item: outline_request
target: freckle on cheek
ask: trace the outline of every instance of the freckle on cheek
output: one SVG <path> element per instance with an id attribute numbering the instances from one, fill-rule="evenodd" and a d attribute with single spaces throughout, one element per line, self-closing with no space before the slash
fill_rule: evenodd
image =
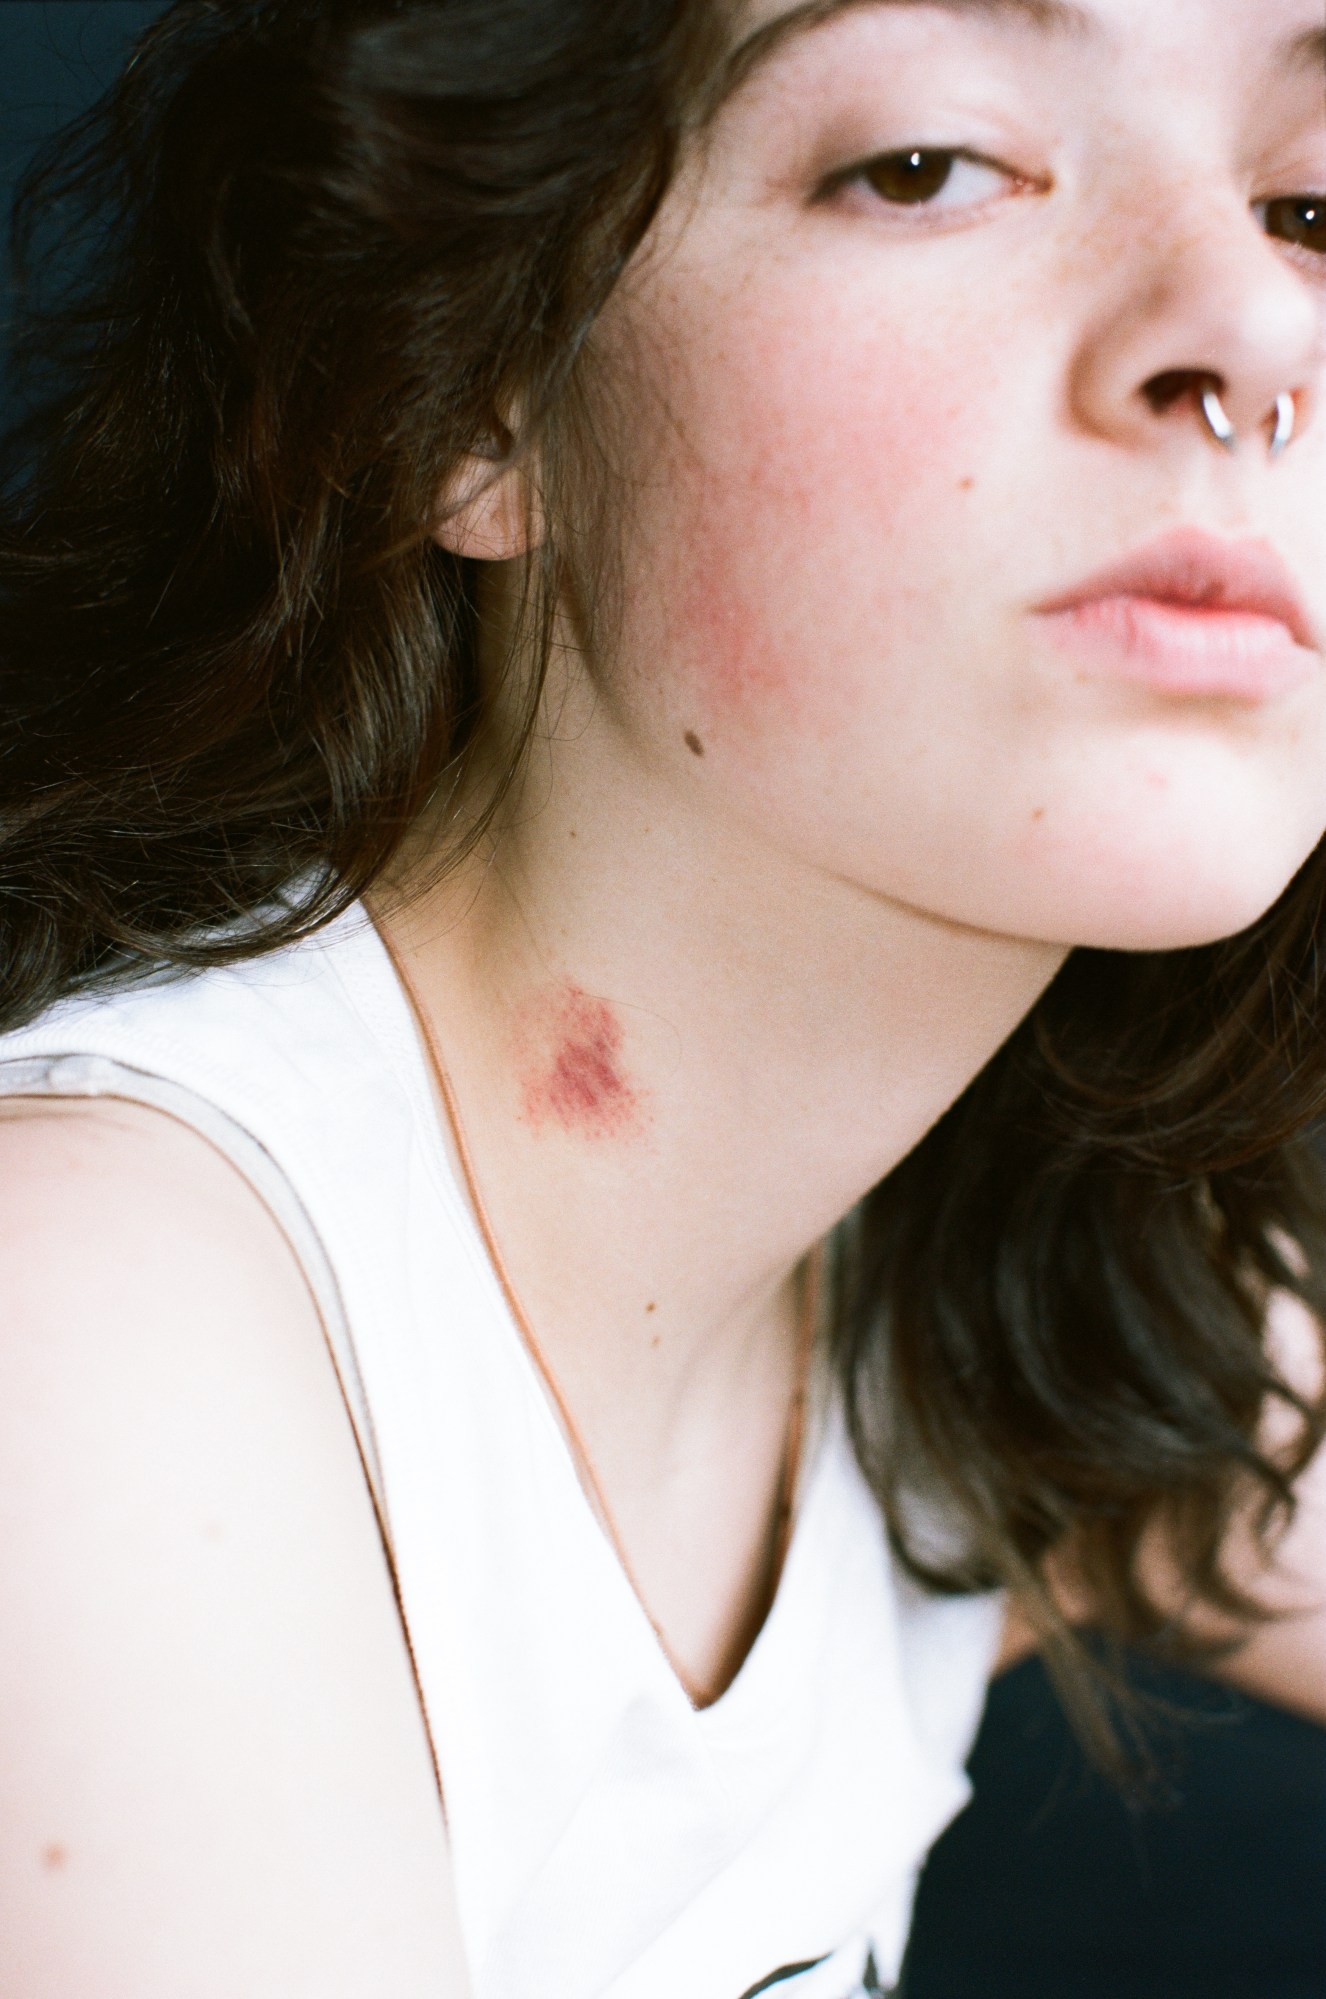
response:
<path id="1" fill-rule="evenodd" d="M 593 1139 L 635 1136 L 644 1126 L 644 1104 L 623 1066 L 623 1028 L 609 1004 L 570 984 L 539 1000 L 522 1021 L 517 1037 L 516 1054 L 524 1119 L 537 1133 L 550 1127 Z"/>

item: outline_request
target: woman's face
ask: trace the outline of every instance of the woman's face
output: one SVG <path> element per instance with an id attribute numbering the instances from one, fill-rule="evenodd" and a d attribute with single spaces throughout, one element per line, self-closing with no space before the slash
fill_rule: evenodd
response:
<path id="1" fill-rule="evenodd" d="M 1326 203 L 1322 0 L 960 0 L 864 0 L 795 10 L 761 0 L 741 28 L 759 39 L 603 322 L 604 352 L 630 373 L 624 606 L 616 667 L 603 681 L 606 712 L 648 764 L 791 860 L 962 924 L 1064 944 L 1169 948 L 1240 930 L 1271 903 L 1326 829 Z M 1215 387 L 1241 441 L 1227 451 L 1199 409 L 1202 388 Z M 1272 455 L 1273 411 L 1292 396 L 1295 441 Z"/>

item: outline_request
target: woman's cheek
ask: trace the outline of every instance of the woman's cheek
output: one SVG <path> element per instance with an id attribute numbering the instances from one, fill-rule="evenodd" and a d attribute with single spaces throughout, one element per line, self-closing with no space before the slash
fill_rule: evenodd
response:
<path id="1" fill-rule="evenodd" d="M 703 704 L 708 725 L 787 727 L 830 737 L 857 718 L 890 652 L 937 639 L 954 572 L 954 543 L 971 485 L 971 412 L 933 398 L 933 367 L 882 335 L 846 354 L 841 343 L 807 344 L 800 319 L 796 326 L 728 327 L 722 354 L 704 375 L 710 393 L 692 393 L 681 419 L 679 444 L 665 486 L 667 513 L 655 523 L 650 563 L 670 654 L 685 663 L 688 697 Z"/>

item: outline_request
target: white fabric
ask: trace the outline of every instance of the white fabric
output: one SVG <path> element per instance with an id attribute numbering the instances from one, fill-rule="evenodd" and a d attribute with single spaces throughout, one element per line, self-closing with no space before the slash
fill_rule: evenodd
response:
<path id="1" fill-rule="evenodd" d="M 477 1999 L 735 1999 L 787 1966 L 814 1966 L 775 1982 L 780 1999 L 843 1999 L 892 1986 L 902 1957 L 916 1872 L 929 1844 L 968 1796 L 962 1766 L 979 1717 L 999 1619 L 993 1599 L 930 1600 L 897 1573 L 834 1405 L 807 1470 L 785 1572 L 769 1619 L 733 1686 L 708 1710 L 693 1709 L 585 1496 L 542 1382 L 512 1318 L 448 1159 L 413 1018 L 379 937 L 359 908 L 310 943 L 241 965 L 64 1004 L 30 1029 L 0 1039 L 0 1093 L 118 1096 L 150 1102 L 195 1126 L 237 1163 L 285 1227 L 317 1299 L 389 1541 L 444 1790 L 462 1927 Z"/>

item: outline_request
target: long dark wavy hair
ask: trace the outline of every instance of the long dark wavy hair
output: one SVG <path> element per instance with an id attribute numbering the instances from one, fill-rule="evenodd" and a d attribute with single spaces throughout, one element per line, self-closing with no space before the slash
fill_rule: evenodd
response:
<path id="1" fill-rule="evenodd" d="M 384 878 L 422 814 L 455 795 L 485 730 L 477 572 L 430 537 L 440 483 L 467 454 L 532 452 L 553 466 L 584 436 L 583 372 L 596 316 L 648 227 L 722 64 L 720 0 L 178 0 L 140 41 L 121 80 L 29 173 L 14 213 L 14 252 L 26 303 L 15 346 L 32 409 L 8 440 L 0 540 L 0 1027 L 25 1024 L 59 999 L 167 965 L 200 966 L 279 947 L 325 923 Z M 1285 1381 L 1264 1337 L 1268 1294 L 1283 1286 L 1326 1322 L 1326 1194 L 1308 1131 L 1326 1104 L 1326 1025 L 1319 946 L 1326 865 L 1319 852 L 1253 930 L 1209 948 L 1135 955 L 1082 950 L 958 1103 L 838 1232 L 835 1335 L 857 1450 L 903 1557 L 937 1589 L 1011 1585 L 1029 1608 L 1088 1727 L 1096 1725 L 1082 1656 L 1045 1583 L 1047 1561 L 1067 1557 L 1118 1637 L 1191 1647 L 1190 1609 L 1256 1617 L 1224 1554 L 1233 1522 L 1250 1519 L 1268 1549 L 1293 1511 L 1293 1484 L 1326 1435 L 1326 1398 Z M 526 614 L 545 658 L 550 608 L 574 562 L 553 528 L 530 567 Z M 945 1542 L 915 1525 L 916 1491 L 941 1494 L 957 1531 Z M 439 853 L 458 856 L 485 817 L 437 813 Z M 1264 1448 L 1262 1419 L 1277 1401 L 1295 1414 L 1293 1444 Z M 1182 1583 L 1159 1596 L 1146 1550 L 1159 1539 Z M 519 743 L 496 772 L 489 805 L 515 770 Z"/>

